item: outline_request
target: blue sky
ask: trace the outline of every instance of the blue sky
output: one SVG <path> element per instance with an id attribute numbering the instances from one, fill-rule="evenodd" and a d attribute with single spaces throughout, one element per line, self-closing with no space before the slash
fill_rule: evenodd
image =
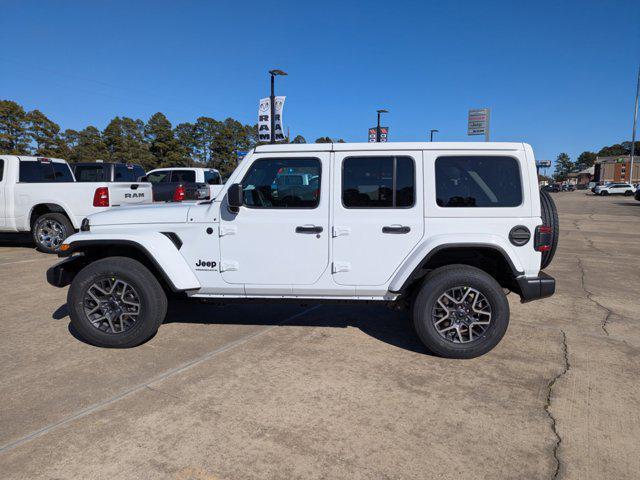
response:
<path id="1" fill-rule="evenodd" d="M 1 1 L 0 25 L 0 98 L 15 100 L 28 109 L 39 108 L 64 128 L 80 128 L 92 124 L 102 129 L 114 115 L 146 119 L 160 110 L 175 124 L 205 115 L 220 119 L 230 116 L 248 123 L 256 123 L 258 98 L 268 95 L 268 69 L 281 68 L 290 74 L 277 84 L 277 93 L 288 96 L 283 119 L 293 135 L 302 134 L 309 141 L 324 135 L 349 141 L 366 141 L 367 128 L 375 124 L 375 108 L 389 108 L 386 120 L 392 141 L 425 140 L 431 127 L 439 129 L 438 141 L 466 141 L 482 138 L 466 136 L 466 117 L 468 108 L 488 107 L 492 108 L 492 140 L 530 142 L 540 159 L 551 159 L 564 150 L 574 158 L 582 151 L 630 139 L 636 76 L 640 55 L 640 1 L 503 1 L 392 1 L 344 2 L 114 1 Z"/>

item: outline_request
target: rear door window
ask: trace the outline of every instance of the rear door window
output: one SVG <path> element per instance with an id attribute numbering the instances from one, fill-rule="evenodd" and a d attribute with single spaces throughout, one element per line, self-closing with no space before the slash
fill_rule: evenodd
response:
<path id="1" fill-rule="evenodd" d="M 195 171 L 191 170 L 174 170 L 172 173 L 171 181 L 179 183 L 195 183 Z"/>
<path id="2" fill-rule="evenodd" d="M 77 181 L 82 182 L 98 182 L 105 181 L 105 171 L 106 169 L 104 165 L 97 164 L 95 165 L 79 165 L 75 167 L 75 174 Z"/>
<path id="3" fill-rule="evenodd" d="M 412 158 L 404 156 L 377 156 L 375 157 L 356 157 L 346 158 L 343 163 L 342 186 L 342 203 L 347 208 L 406 208 L 414 206 L 415 178 L 415 166 Z"/>
<path id="4" fill-rule="evenodd" d="M 147 177 L 149 182 L 153 184 L 164 183 L 168 183 L 170 180 L 171 174 L 170 176 L 171 171 L 160 171 L 156 172 L 148 173 Z"/>
<path id="5" fill-rule="evenodd" d="M 132 165 L 115 164 L 114 167 L 114 181 L 119 182 L 136 182 L 139 177 L 144 176 L 144 172 L 141 167 Z"/>
<path id="6" fill-rule="evenodd" d="M 55 182 L 73 182 L 74 180 L 71 170 L 68 164 L 64 163 L 54 162 L 52 163 L 53 169 Z"/>
<path id="7" fill-rule="evenodd" d="M 219 173 L 215 171 L 205 171 L 204 174 L 205 183 L 209 184 L 210 185 L 217 185 L 222 183 L 221 181 L 221 177 Z"/>
<path id="8" fill-rule="evenodd" d="M 519 163 L 515 158 L 506 156 L 448 156 L 437 158 L 435 164 L 436 196 L 436 204 L 441 207 L 515 207 L 522 204 L 522 187 Z"/>
<path id="9" fill-rule="evenodd" d="M 0 159 L 0 183 L 3 179 L 4 165 L 4 160 Z"/>
<path id="10" fill-rule="evenodd" d="M 23 183 L 36 183 L 53 182 L 55 177 L 51 162 L 31 161 L 20 161 L 19 181 Z"/>

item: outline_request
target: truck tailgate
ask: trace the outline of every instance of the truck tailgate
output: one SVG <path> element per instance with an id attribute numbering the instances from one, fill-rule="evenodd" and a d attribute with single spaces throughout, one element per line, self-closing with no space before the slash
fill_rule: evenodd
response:
<path id="1" fill-rule="evenodd" d="M 126 205 L 152 203 L 153 200 L 152 187 L 151 183 L 145 182 L 114 182 L 108 184 L 110 203 L 111 206 Z"/>

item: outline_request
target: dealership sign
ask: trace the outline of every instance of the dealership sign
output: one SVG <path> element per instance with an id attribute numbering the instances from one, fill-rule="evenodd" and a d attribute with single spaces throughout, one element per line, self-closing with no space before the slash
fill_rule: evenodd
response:
<path id="1" fill-rule="evenodd" d="M 488 107 L 484 109 L 470 109 L 468 113 L 468 135 L 484 135 L 488 137 L 489 129 L 489 117 L 490 115 Z"/>
<path id="2" fill-rule="evenodd" d="M 547 168 L 551 167 L 551 160 L 538 160 L 540 161 L 536 161 L 536 166 L 539 168 Z"/>
<path id="3" fill-rule="evenodd" d="M 270 142 L 272 137 L 271 126 L 271 108 L 270 97 L 260 99 L 258 116 L 259 116 L 258 126 L 259 140 L 262 142 Z M 275 135 L 275 141 L 280 141 L 284 140 L 284 135 L 282 125 L 282 114 L 286 96 L 275 96 L 275 113 L 274 117 L 275 121 L 274 125 Z"/>
<path id="4" fill-rule="evenodd" d="M 371 142 L 376 142 L 377 140 L 377 127 L 373 127 L 368 129 L 368 141 Z M 383 142 L 387 142 L 389 127 L 380 127 L 380 141 Z"/>

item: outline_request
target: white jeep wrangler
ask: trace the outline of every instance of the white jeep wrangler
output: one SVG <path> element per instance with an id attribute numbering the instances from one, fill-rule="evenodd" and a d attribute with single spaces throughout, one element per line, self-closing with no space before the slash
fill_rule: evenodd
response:
<path id="1" fill-rule="evenodd" d="M 431 352 L 445 357 L 470 359 L 493 349 L 505 333 L 510 316 L 505 291 L 517 292 L 523 302 L 550 296 L 556 288 L 554 279 L 540 271 L 551 262 L 558 238 L 558 218 L 551 197 L 539 191 L 534 156 L 530 145 L 519 143 L 340 143 L 332 144 L 264 145 L 251 150 L 213 200 L 190 205 L 169 204 L 122 208 L 92 215 L 83 221 L 81 232 L 66 239 L 58 255 L 70 257 L 49 269 L 47 276 L 52 286 L 69 286 L 68 303 L 72 325 L 88 342 L 104 347 L 133 347 L 154 336 L 166 314 L 168 292 L 181 292 L 188 297 L 204 299 L 257 299 L 277 301 L 377 301 L 411 308 L 417 334 Z"/>

